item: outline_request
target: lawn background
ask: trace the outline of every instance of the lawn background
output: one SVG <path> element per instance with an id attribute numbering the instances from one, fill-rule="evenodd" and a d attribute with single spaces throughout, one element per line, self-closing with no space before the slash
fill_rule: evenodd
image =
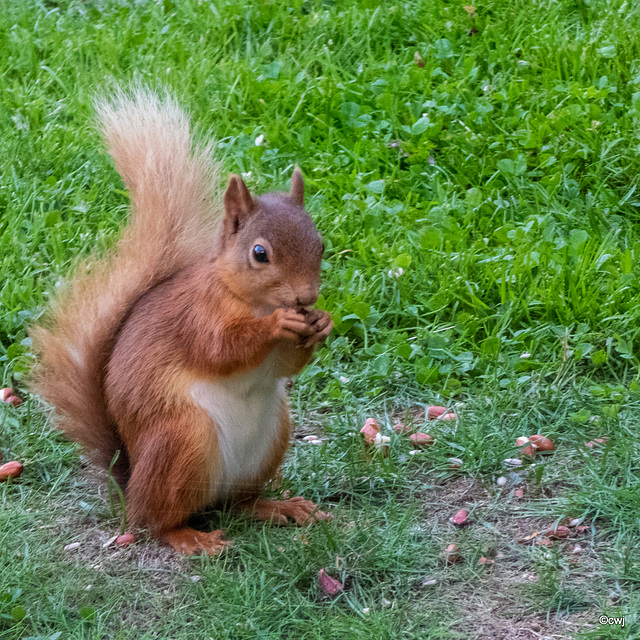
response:
<path id="1" fill-rule="evenodd" d="M 4 386 L 18 387 L 32 363 L 26 329 L 78 257 L 112 244 L 127 211 L 127 195 L 93 126 L 92 99 L 101 88 L 135 79 L 173 90 L 199 129 L 217 137 L 219 158 L 258 192 L 285 187 L 296 162 L 306 175 L 307 204 L 327 244 L 320 303 L 337 322 L 333 336 L 296 383 L 292 397 L 299 433 L 324 435 L 321 447 L 297 441 L 287 461 L 283 486 L 334 509 L 335 521 L 311 531 L 279 530 L 217 514 L 210 526 L 223 526 L 237 544 L 220 560 L 182 560 L 146 541 L 118 553 L 102 546 L 119 528 L 101 485 L 81 465 L 75 448 L 50 431 L 46 411 L 29 401 L 19 409 L 0 407 L 0 449 L 4 460 L 21 459 L 27 468 L 19 483 L 0 485 L 0 638 L 404 638 L 535 637 L 536 625 L 551 637 L 632 638 L 638 629 L 640 567 L 639 296 L 640 5 L 620 0 L 498 0 L 465 7 L 462 2 L 166 2 L 0 2 L 0 356 Z M 551 436 L 559 451 L 530 474 L 523 502 L 495 485 L 504 458 L 515 456 L 514 437 L 539 431 Z M 368 416 L 376 416 L 386 431 L 402 415 L 438 438 L 431 451 L 410 457 L 407 441 L 394 437 L 388 460 L 368 457 L 356 433 Z M 568 517 L 582 517 L 591 527 L 576 564 L 566 543 L 549 550 L 515 544 L 515 528 Z M 424 426 L 421 405 L 455 404 L 460 423 Z M 345 593 L 334 600 L 321 597 L 314 578 L 323 566 L 345 582 Z M 460 506 L 475 509 L 473 529 L 456 532 L 446 520 Z M 466 562 L 456 567 L 442 566 L 440 551 L 453 540 L 462 546 Z M 599 614 L 627 615 L 626 628 L 597 626 Z M 477 559 L 487 553 L 501 554 L 492 572 L 478 570 Z M 605 451 L 588 451 L 584 441 L 611 436 Z M 460 473 L 447 468 L 450 455 L 464 460 Z"/>

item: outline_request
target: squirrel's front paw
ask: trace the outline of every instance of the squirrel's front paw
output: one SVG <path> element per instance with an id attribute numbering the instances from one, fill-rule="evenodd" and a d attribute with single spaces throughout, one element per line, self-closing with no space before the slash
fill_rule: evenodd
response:
<path id="1" fill-rule="evenodd" d="M 307 316 L 292 309 L 278 308 L 273 312 L 274 326 L 274 338 L 298 341 L 302 339 L 315 335 L 315 331 L 309 322 Z"/>
<path id="2" fill-rule="evenodd" d="M 326 340 L 330 333 L 334 325 L 331 315 L 327 312 L 319 309 L 314 309 L 306 315 L 307 322 L 313 330 L 313 334 L 308 337 L 301 343 L 300 347 L 309 347 Z"/>

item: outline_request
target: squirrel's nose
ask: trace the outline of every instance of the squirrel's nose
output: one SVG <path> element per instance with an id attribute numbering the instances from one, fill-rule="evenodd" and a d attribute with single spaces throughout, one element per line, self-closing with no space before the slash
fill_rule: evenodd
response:
<path id="1" fill-rule="evenodd" d="M 297 306 L 302 307 L 306 307 L 313 306 L 316 302 L 318 298 L 318 291 L 315 287 L 303 293 L 299 293 L 297 299 Z"/>

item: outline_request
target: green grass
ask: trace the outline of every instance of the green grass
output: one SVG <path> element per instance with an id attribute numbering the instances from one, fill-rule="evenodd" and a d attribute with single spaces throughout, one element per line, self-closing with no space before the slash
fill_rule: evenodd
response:
<path id="1" fill-rule="evenodd" d="M 0 383 L 19 388 L 32 363 L 27 327 L 78 258 L 113 242 L 126 212 L 128 197 L 93 127 L 92 96 L 111 83 L 137 79 L 173 90 L 201 130 L 215 134 L 222 162 L 258 192 L 283 187 L 297 162 L 305 174 L 309 208 L 327 244 L 321 305 L 332 313 L 337 329 L 315 361 L 298 379 L 291 399 L 300 433 L 324 434 L 323 446 L 295 443 L 287 459 L 283 487 L 331 507 L 336 519 L 313 529 L 275 529 L 220 513 L 204 519 L 203 526 L 223 526 L 236 544 L 220 559 L 181 559 L 146 540 L 120 552 L 102 546 L 119 529 L 119 513 L 110 513 L 106 487 L 81 466 L 76 449 L 50 430 L 47 415 L 31 400 L 18 409 L 0 406 L 0 450 L 4 460 L 21 459 L 27 468 L 19 482 L 0 485 L 0 638 L 230 638 L 526 638 L 519 630 L 533 629 L 554 638 L 634 638 L 640 635 L 640 489 L 640 191 L 640 5 L 622 0 L 487 0 L 468 13 L 461 2 L 298 1 L 294 2 L 2 2 L 0 15 Z M 418 408 L 430 403 L 458 404 L 459 424 L 425 426 L 438 441 L 429 451 L 411 456 L 406 440 L 393 436 L 389 458 L 369 457 L 356 433 L 366 417 L 375 416 L 386 429 L 408 410 L 422 428 Z M 536 432 L 550 436 L 559 449 L 526 476 L 524 500 L 495 483 L 517 436 Z M 583 517 L 591 530 L 551 548 L 519 545 L 515 538 L 568 517 Z M 321 597 L 314 578 L 321 567 L 345 583 L 345 592 L 334 599 Z M 472 511 L 473 525 L 456 531 L 446 519 L 462 506 Z M 466 561 L 445 567 L 440 552 L 455 540 Z M 597 625 L 600 614 L 627 617 L 624 629 Z M 603 435 L 612 438 L 602 451 L 588 451 L 584 442 Z M 493 571 L 478 568 L 482 554 L 496 558 Z M 465 461 L 459 473 L 447 467 L 451 455 Z"/>

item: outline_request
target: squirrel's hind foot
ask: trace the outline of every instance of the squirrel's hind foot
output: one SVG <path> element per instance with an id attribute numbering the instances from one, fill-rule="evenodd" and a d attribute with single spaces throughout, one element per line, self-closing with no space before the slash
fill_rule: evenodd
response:
<path id="1" fill-rule="evenodd" d="M 333 515 L 319 510 L 314 503 L 299 496 L 283 500 L 255 499 L 237 505 L 239 509 L 247 512 L 255 518 L 281 525 L 290 524 L 292 520 L 299 525 L 303 525 L 330 519 Z"/>
<path id="2" fill-rule="evenodd" d="M 210 532 L 204 532 L 198 531 L 189 527 L 181 527 L 165 533 L 161 536 L 162 540 L 176 551 L 182 554 L 190 556 L 199 554 L 203 554 L 212 556 L 218 554 L 231 544 L 231 541 L 221 539 L 224 531 L 218 530 Z"/>

